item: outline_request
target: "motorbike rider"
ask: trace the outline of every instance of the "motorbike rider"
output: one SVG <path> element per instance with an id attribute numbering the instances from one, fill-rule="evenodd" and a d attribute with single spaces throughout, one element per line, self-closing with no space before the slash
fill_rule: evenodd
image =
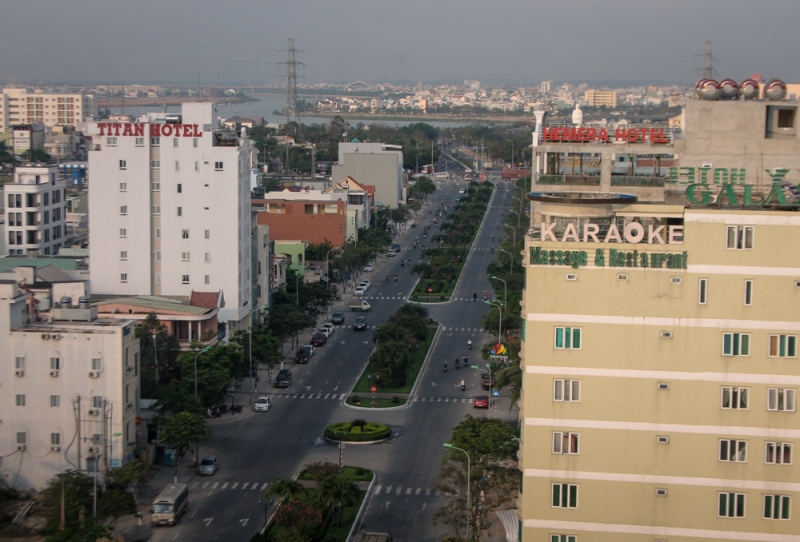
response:
<path id="1" fill-rule="evenodd" d="M 385 278 L 385 279 L 388 283 L 389 279 L 389 275 L 387 274 Z"/>
<path id="2" fill-rule="evenodd" d="M 472 341 L 470 340 L 472 339 L 468 340 L 468 349 L 471 350 L 472 346 Z"/>
<path id="3" fill-rule="evenodd" d="M 395 273 L 394 277 L 394 281 L 397 282 L 397 276 Z"/>
<path id="4" fill-rule="evenodd" d="M 447 362 L 445 360 L 444 362 L 444 372 L 447 372 L 448 366 Z"/>
<path id="5" fill-rule="evenodd" d="M 484 290 L 483 295 L 484 300 L 488 299 L 487 298 L 487 292 L 485 291 Z M 387 279 L 388 281 L 388 278 Z"/>
<path id="6" fill-rule="evenodd" d="M 456 357 L 455 364 L 455 368 L 457 369 L 459 368 L 460 360 L 457 358 Z"/>
<path id="7" fill-rule="evenodd" d="M 461 390 L 464 391 L 465 389 L 465 382 L 463 378 L 460 383 Z"/>
<path id="8" fill-rule="evenodd" d="M 468 356 L 464 355 L 466 356 L 463 356 L 463 364 L 466 369 L 468 361 Z"/>
<path id="9" fill-rule="evenodd" d="M 473 296 L 473 301 L 476 301 L 477 299 L 477 293 L 474 293 Z"/>

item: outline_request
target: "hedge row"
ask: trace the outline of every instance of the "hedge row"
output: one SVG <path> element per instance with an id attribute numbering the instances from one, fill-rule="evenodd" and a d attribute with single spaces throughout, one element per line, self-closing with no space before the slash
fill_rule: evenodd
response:
<path id="1" fill-rule="evenodd" d="M 348 442 L 362 442 L 386 439 L 391 435 L 391 430 L 385 425 L 377 423 L 369 423 L 363 426 L 354 426 L 349 422 L 345 422 L 327 426 L 324 433 L 326 438 L 332 440 Z"/>

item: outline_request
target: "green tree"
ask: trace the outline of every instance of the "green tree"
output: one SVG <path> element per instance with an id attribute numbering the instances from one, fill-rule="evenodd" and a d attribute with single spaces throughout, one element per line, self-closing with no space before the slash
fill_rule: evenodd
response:
<path id="1" fill-rule="evenodd" d="M 295 480 L 284 478 L 278 478 L 271 482 L 264 493 L 264 497 L 268 499 L 276 495 L 281 503 L 287 503 L 297 499 L 303 496 L 307 493 L 306 489 L 300 483 Z"/>
<path id="2" fill-rule="evenodd" d="M 175 363 L 180 352 L 180 347 L 177 338 L 169 333 L 168 328 L 158 319 L 157 314 L 150 312 L 145 319 L 136 326 L 135 337 L 140 340 L 141 397 L 146 398 L 156 398 L 158 386 L 165 383 L 176 376 L 176 368 Z M 158 370 L 156 371 L 156 358 L 158 362 Z M 158 381 L 156 381 L 156 373 L 158 373 Z M 153 337 L 155 335 L 155 345 Z"/>
<path id="3" fill-rule="evenodd" d="M 49 162 L 53 160 L 51 155 L 41 150 L 35 149 L 29 149 L 22 152 L 20 156 L 23 161 L 30 162 Z"/>
<path id="4" fill-rule="evenodd" d="M 110 538 L 110 530 L 98 522 L 93 516 L 93 496 L 94 480 L 91 476 L 75 470 L 68 470 L 53 477 L 41 494 L 43 507 L 46 512 L 47 524 L 44 531 L 48 541 L 61 542 L 95 542 L 98 538 Z M 63 525 L 61 519 L 61 511 L 62 501 L 64 512 Z M 102 486 L 98 485 L 98 491 L 102 492 Z M 98 501 L 103 497 L 101 493 Z"/>
<path id="5" fill-rule="evenodd" d="M 18 161 L 14 157 L 13 153 L 11 151 L 7 146 L 5 141 L 0 141 L 0 164 L 10 163 L 9 164 L 15 163 Z"/>
<path id="6" fill-rule="evenodd" d="M 159 466 L 138 459 L 134 459 L 121 467 L 115 468 L 110 470 L 108 476 L 111 483 L 121 488 L 132 488 L 132 493 L 138 507 L 139 504 L 137 494 L 138 488 L 152 478 L 159 470 Z"/>
<path id="7" fill-rule="evenodd" d="M 98 500 L 98 518 L 111 518 L 110 526 L 113 529 L 116 525 L 120 517 L 137 513 L 137 505 L 133 496 L 129 494 L 121 488 L 117 487 L 110 487 L 102 492 Z"/>
<path id="8" fill-rule="evenodd" d="M 298 500 L 293 500 L 283 504 L 278 508 L 273 517 L 273 521 L 285 529 L 297 532 L 309 538 L 317 529 L 322 522 L 322 515 L 316 510 L 302 501 Z"/>
<path id="9" fill-rule="evenodd" d="M 161 425 L 160 430 L 160 441 L 167 446 L 179 450 L 183 450 L 191 444 L 198 442 L 210 434 L 205 417 L 187 412 L 180 412 L 174 416 L 165 419 Z M 177 473 L 178 466 L 176 461 L 175 470 L 175 477 Z"/>
<path id="10" fill-rule="evenodd" d="M 469 476 L 470 490 L 470 502 L 466 503 L 467 469 L 467 458 L 462 451 L 451 449 L 446 451 L 441 466 L 436 489 L 446 494 L 446 504 L 434 512 L 434 523 L 446 525 L 453 529 L 456 535 L 460 535 L 466 526 L 465 512 L 469 510 L 471 534 L 477 539 L 490 528 L 493 522 L 487 518 L 495 510 L 516 498 L 520 474 L 516 462 L 516 453 L 518 449 L 517 432 L 502 420 L 491 418 L 474 418 L 469 415 L 454 428 L 450 442 L 453 446 L 464 450 L 471 458 Z"/>

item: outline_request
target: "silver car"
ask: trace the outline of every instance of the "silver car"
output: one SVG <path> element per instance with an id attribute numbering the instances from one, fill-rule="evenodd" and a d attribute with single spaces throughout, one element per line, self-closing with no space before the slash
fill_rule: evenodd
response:
<path id="1" fill-rule="evenodd" d="M 216 456 L 207 456 L 202 459 L 198 468 L 198 475 L 213 475 L 217 472 L 218 468 L 218 461 Z"/>

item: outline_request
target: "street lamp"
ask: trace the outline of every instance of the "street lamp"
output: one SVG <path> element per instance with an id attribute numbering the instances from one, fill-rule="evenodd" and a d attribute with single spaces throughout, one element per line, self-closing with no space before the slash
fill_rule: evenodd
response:
<path id="1" fill-rule="evenodd" d="M 268 525 L 267 524 L 267 514 L 268 510 L 274 502 L 273 498 L 268 501 L 265 499 L 260 499 L 259 498 L 258 503 L 264 510 L 264 526 Z"/>
<path id="2" fill-rule="evenodd" d="M 491 305 L 498 308 L 499 310 L 498 332 L 498 343 L 502 342 L 501 341 L 501 336 L 502 314 L 502 306 L 499 304 L 490 303 L 488 300 L 483 302 L 486 304 Z"/>
<path id="3" fill-rule="evenodd" d="M 328 284 L 327 285 L 328 289 L 330 289 L 330 277 L 329 260 L 329 256 L 331 252 L 340 248 L 342 247 L 334 247 L 327 252 L 326 257 L 326 276 L 328 280 Z"/>
<path id="4" fill-rule="evenodd" d="M 492 279 L 499 280 L 504 283 L 504 305 L 508 304 L 507 303 L 507 285 L 506 281 L 496 276 L 491 276 Z"/>
<path id="5" fill-rule="evenodd" d="M 486 363 L 487 370 L 481 369 L 476 365 L 472 365 L 470 368 L 478 370 L 485 373 L 488 373 L 489 377 L 489 401 L 491 404 L 492 398 L 492 377 L 491 364 Z M 491 409 L 490 406 L 487 406 L 487 418 L 491 417 L 490 412 Z"/>
<path id="6" fill-rule="evenodd" d="M 509 209 L 508 212 L 508 213 L 512 213 L 517 214 L 518 218 L 518 222 L 517 227 L 518 229 L 520 227 L 520 223 L 521 215 L 520 213 L 514 210 Z"/>
<path id="7" fill-rule="evenodd" d="M 470 458 L 469 453 L 462 449 L 454 446 L 450 443 L 445 443 L 442 445 L 446 448 L 460 451 L 466 454 L 468 460 L 467 473 L 467 523 L 466 527 L 467 529 L 466 538 L 469 539 L 470 537 L 471 508 L 470 489 L 470 478 L 471 462 Z"/>
<path id="8" fill-rule="evenodd" d="M 300 276 L 299 272 L 297 275 L 296 273 L 296 304 L 299 308 L 299 288 L 298 283 Z"/>
<path id="9" fill-rule="evenodd" d="M 507 253 L 511 256 L 510 269 L 510 273 L 513 274 L 513 255 L 512 253 L 501 248 L 498 248 L 498 252 L 503 252 Z"/>
<path id="10" fill-rule="evenodd" d="M 207 346 L 201 350 L 197 352 L 194 361 L 194 394 L 196 399 L 198 399 L 198 389 L 197 366 L 197 360 L 200 354 L 205 353 L 211 348 Z M 199 444 L 200 443 L 196 442 L 195 451 L 195 456 L 194 460 L 196 465 L 199 458 Z M 177 475 L 175 482 L 177 483 Z M 177 469 L 175 473 L 177 474 Z"/>

